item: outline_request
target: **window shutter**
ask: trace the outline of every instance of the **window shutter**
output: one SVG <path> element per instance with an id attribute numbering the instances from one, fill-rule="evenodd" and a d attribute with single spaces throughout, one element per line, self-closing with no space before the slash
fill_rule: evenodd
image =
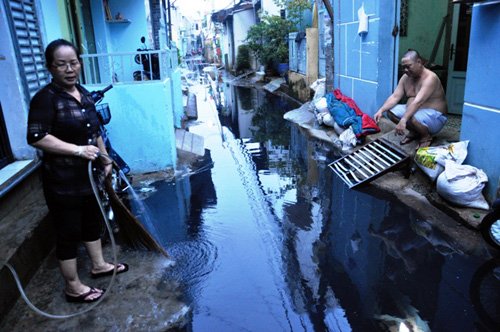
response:
<path id="1" fill-rule="evenodd" d="M 44 65 L 44 47 L 42 41 L 36 9 L 35 0 L 9 0 L 8 4 L 10 7 L 9 16 L 12 35 L 16 50 L 20 72 L 26 92 L 26 95 L 30 98 L 43 86 L 48 83 L 49 78 L 48 73 Z"/>

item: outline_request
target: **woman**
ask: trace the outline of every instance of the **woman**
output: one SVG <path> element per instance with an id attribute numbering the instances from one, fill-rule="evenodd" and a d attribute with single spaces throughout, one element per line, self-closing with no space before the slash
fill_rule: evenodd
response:
<path id="1" fill-rule="evenodd" d="M 43 151 L 43 184 L 45 198 L 56 227 L 56 254 L 65 283 L 65 297 L 68 302 L 92 302 L 97 300 L 103 295 L 104 290 L 90 287 L 82 283 L 77 274 L 77 249 L 82 240 L 92 261 L 91 277 L 95 278 L 113 274 L 115 266 L 105 261 L 103 257 L 100 235 L 102 221 L 98 204 L 93 194 L 87 170 L 89 160 L 96 161 L 99 156 L 107 156 L 106 149 L 100 134 L 99 124 L 94 104 L 89 92 L 77 83 L 81 69 L 81 65 L 78 52 L 75 46 L 66 40 L 60 39 L 50 42 L 45 51 L 46 66 L 52 76 L 52 82 L 38 91 L 31 101 L 28 119 L 28 143 Z M 109 159 L 102 158 L 100 165 L 107 176 L 110 172 L 112 167 Z M 127 272 L 128 268 L 127 264 L 119 264 L 116 268 L 117 273 Z"/>

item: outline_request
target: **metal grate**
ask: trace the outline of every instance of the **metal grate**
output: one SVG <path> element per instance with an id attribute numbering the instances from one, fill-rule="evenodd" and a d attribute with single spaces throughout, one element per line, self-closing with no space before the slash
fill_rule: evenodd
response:
<path id="1" fill-rule="evenodd" d="M 365 182 L 370 181 L 383 174 L 392 168 L 397 166 L 408 160 L 409 156 L 405 153 L 394 146 L 389 142 L 383 139 L 378 139 L 367 144 L 361 148 L 329 164 L 329 167 L 351 188 L 352 188 Z"/>

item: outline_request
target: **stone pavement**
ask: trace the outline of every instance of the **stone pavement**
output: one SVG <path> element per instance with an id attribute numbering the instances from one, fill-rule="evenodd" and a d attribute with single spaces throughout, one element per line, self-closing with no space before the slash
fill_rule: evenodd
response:
<path id="1" fill-rule="evenodd" d="M 156 253 L 129 250 L 125 250 L 118 246 L 117 251 L 118 262 L 127 262 L 130 266 L 130 271 L 117 275 L 110 290 L 109 287 L 110 277 L 93 280 L 89 276 L 90 263 L 84 251 L 80 252 L 79 269 L 80 277 L 84 283 L 94 287 L 107 288 L 107 295 L 96 308 L 82 315 L 66 319 L 53 319 L 44 317 L 34 312 L 20 298 L 9 313 L 3 320 L 0 326 L 0 331 L 128 331 L 165 331 L 186 326 L 190 310 L 181 300 L 181 287 L 173 281 L 162 278 L 166 270 L 175 262 Z M 90 304 L 82 304 L 66 303 L 63 291 L 64 283 L 59 271 L 57 260 L 52 252 L 43 262 L 41 266 L 26 287 L 27 297 L 40 309 L 54 315 L 68 315 L 88 308 Z M 111 247 L 108 243 L 105 247 L 105 255 L 109 261 L 112 261 Z"/>

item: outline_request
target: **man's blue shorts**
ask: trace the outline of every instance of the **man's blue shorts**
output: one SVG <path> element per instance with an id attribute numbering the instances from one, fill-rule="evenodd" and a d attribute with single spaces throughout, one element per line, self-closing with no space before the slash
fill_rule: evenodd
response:
<path id="1" fill-rule="evenodd" d="M 443 127 L 447 121 L 447 117 L 440 112 L 429 108 L 420 109 L 415 113 L 413 117 L 420 123 L 428 128 L 430 134 L 433 135 L 439 132 Z M 406 105 L 402 104 L 399 104 L 390 110 L 392 114 L 399 118 L 403 116 L 406 111 Z"/>

